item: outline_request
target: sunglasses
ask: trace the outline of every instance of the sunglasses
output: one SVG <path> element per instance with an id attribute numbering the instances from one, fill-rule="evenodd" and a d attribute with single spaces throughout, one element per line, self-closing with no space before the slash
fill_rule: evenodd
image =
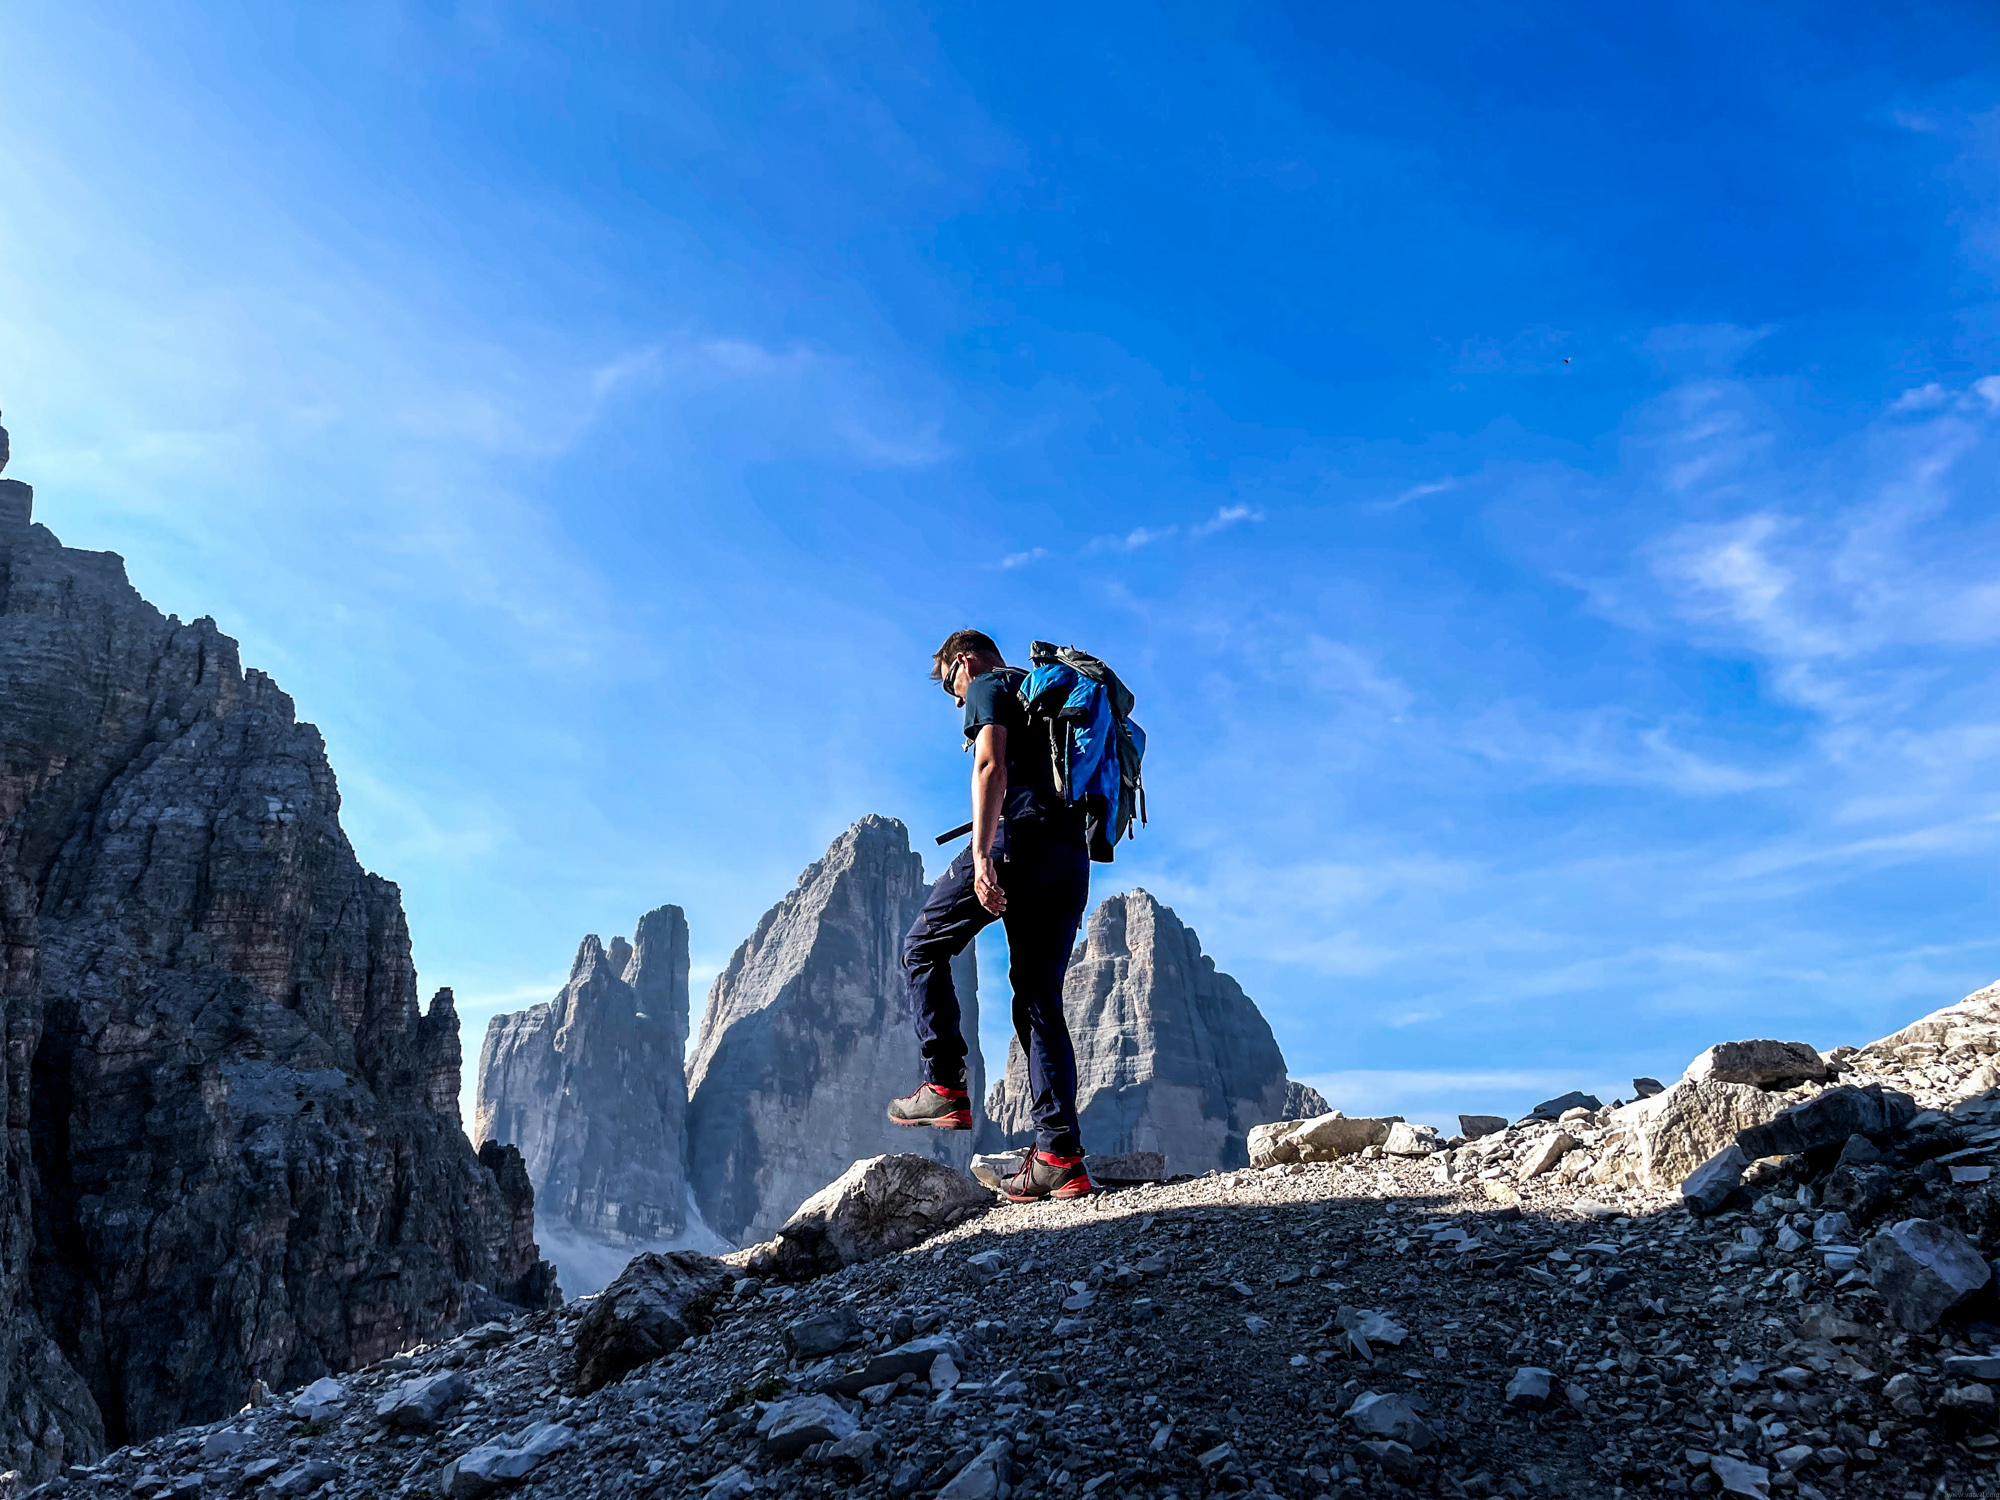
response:
<path id="1" fill-rule="evenodd" d="M 946 694 L 956 699 L 957 695 L 954 685 L 963 659 L 963 655 L 953 658 L 949 666 L 941 676 L 941 686 Z"/>

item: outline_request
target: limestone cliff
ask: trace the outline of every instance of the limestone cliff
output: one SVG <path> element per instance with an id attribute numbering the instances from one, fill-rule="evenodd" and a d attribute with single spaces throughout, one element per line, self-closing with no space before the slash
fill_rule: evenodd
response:
<path id="1" fill-rule="evenodd" d="M 1285 1117 L 1305 1096 L 1292 1094 L 1283 1058 L 1268 1024 L 1241 987 L 1202 952 L 1196 934 L 1144 890 L 1109 897 L 1092 913 L 1066 979 L 1063 1008 L 1077 1049 L 1081 1133 L 1088 1152 L 1162 1151 L 1175 1174 L 1248 1165 L 1247 1134 L 1251 1126 Z M 1025 1058 L 1017 1039 L 1010 1047 L 1006 1073 L 987 1102 L 987 1114 L 1001 1139 L 1016 1144 L 1032 1137 Z"/>
<path id="2" fill-rule="evenodd" d="M 662 906 L 641 917 L 632 943 L 615 937 L 608 951 L 594 934 L 583 939 L 566 986 L 552 1001 L 491 1020 L 481 1052 L 474 1138 L 515 1144 L 522 1152 L 542 1221 L 613 1246 L 637 1246 L 671 1239 L 685 1229 L 687 1197 L 683 1134 L 687 1104 L 684 1063 L 688 1024 L 689 945 L 686 918 L 677 906 Z"/>
<path id="3" fill-rule="evenodd" d="M 738 949 L 711 989 L 689 1068 L 688 1162 L 695 1200 L 708 1227 L 741 1245 L 768 1238 L 806 1198 L 839 1176 L 857 1159 L 887 1152 L 921 1152 L 963 1167 L 970 1156 L 970 1135 L 895 1126 L 884 1117 L 889 1098 L 915 1087 L 922 1075 L 900 967 L 901 942 L 927 895 L 920 856 L 911 851 L 904 824 L 869 815 L 840 836 Z M 970 948 L 953 970 L 963 1007 L 970 1084 L 976 1099 L 983 1084 L 977 1037 L 976 973 Z"/>
<path id="4" fill-rule="evenodd" d="M 164 617 L 133 590 L 116 555 L 70 550 L 31 519 L 28 487 L 0 480 L 0 1007 L 6 1022 L 4 1184 L 0 1207 L 0 1466 L 39 1476 L 101 1448 L 235 1411 L 258 1378 L 275 1389 L 375 1359 L 510 1301 L 545 1305 L 555 1289 L 527 1231 L 526 1183 L 508 1152 L 480 1164 L 457 1121 L 457 1022 L 447 991 L 422 1012 L 398 888 L 362 869 L 338 823 L 339 795 L 320 737 L 266 675 L 240 669 L 236 645 L 211 622 Z"/>

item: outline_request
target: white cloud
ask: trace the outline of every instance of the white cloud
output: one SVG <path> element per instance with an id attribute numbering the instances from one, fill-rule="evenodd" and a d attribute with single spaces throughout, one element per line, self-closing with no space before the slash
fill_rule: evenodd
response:
<path id="1" fill-rule="evenodd" d="M 1212 518 L 1192 527 L 1189 534 L 1196 539 L 1204 538 L 1236 525 L 1246 522 L 1261 522 L 1264 518 L 1263 513 L 1248 504 L 1240 503 L 1220 508 Z"/>
<path id="2" fill-rule="evenodd" d="M 1015 569 L 1049 556 L 1048 548 L 1036 547 L 1023 551 L 1009 554 L 1002 558 L 999 565 L 1002 569 Z"/>
<path id="3" fill-rule="evenodd" d="M 1459 482 L 1455 477 L 1416 484 L 1404 490 L 1389 500 L 1378 502 L 1367 508 L 1376 512 L 1392 512 L 1416 500 L 1455 489 Z"/>

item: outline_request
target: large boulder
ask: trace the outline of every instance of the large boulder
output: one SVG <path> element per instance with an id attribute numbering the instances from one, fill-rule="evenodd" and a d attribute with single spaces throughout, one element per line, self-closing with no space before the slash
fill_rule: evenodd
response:
<path id="1" fill-rule="evenodd" d="M 1928 1332 L 1947 1314 L 1993 1279 L 1991 1268 L 1979 1251 L 1959 1230 L 1937 1221 L 1914 1219 L 1901 1222 L 1872 1237 L 1864 1247 L 1863 1259 L 1870 1282 L 1882 1300 L 1886 1315 L 1894 1325 L 1913 1332 Z"/>
<path id="2" fill-rule="evenodd" d="M 1638 1179 L 1646 1186 L 1663 1191 L 1675 1191 L 1688 1176 L 1738 1139 L 1740 1132 L 1770 1120 L 1786 1108 L 1789 1100 L 1754 1086 L 1706 1081 L 1683 1081 L 1659 1094 L 1622 1107 L 1612 1118 L 1619 1140 L 1631 1157 Z"/>
<path id="3" fill-rule="evenodd" d="M 1253 1127 L 1248 1138 L 1252 1166 L 1260 1167 L 1295 1162 L 1329 1161 L 1387 1143 L 1392 1127 L 1401 1122 L 1401 1117 L 1348 1117 L 1336 1110 L 1302 1121 L 1276 1121 Z"/>
<path id="4" fill-rule="evenodd" d="M 1086 1150 L 1107 1153 L 1160 1151 L 1175 1174 L 1239 1168 L 1249 1163 L 1248 1135 L 1253 1128 L 1322 1101 L 1316 1092 L 1288 1081 L 1285 1061 L 1268 1023 L 1240 985 L 1203 952 L 1197 934 L 1147 891 L 1109 896 L 1091 915 L 1065 981 L 1063 1007 L 1076 1050 L 1080 1128 Z M 994 1130 L 981 1145 L 1026 1144 L 1034 1130 L 1025 1057 L 1017 1040 L 1011 1045 L 1005 1073 L 986 1104 Z"/>
<path id="5" fill-rule="evenodd" d="M 592 1303 L 576 1329 L 573 1348 L 578 1393 L 584 1395 L 677 1348 L 685 1339 L 706 1329 L 708 1307 L 713 1298 L 733 1284 L 736 1273 L 721 1262 L 691 1252 L 677 1251 L 640 1254 Z"/>
<path id="6" fill-rule="evenodd" d="M 921 1066 L 901 962 L 902 943 L 930 891 L 903 823 L 871 815 L 851 826 L 762 919 L 713 983 L 688 1068 L 687 1148 L 691 1186 L 705 1225 L 734 1244 L 747 1245 L 771 1237 L 804 1199 L 859 1160 L 889 1149 L 923 1154 L 961 1168 L 970 1157 L 973 1133 L 905 1128 L 886 1119 L 887 1101 L 919 1083 Z M 984 1084 L 979 1051 L 976 959 L 969 945 L 951 968 L 967 1040 L 968 1088 L 977 1099 Z"/>
<path id="7" fill-rule="evenodd" d="M 993 1205 L 992 1195 L 961 1172 L 930 1158 L 907 1154 L 877 1156 L 855 1162 L 842 1175 L 803 1202 L 770 1242 L 757 1246 L 747 1258 L 748 1268 L 756 1274 L 791 1279 L 809 1277 L 897 1252 Z"/>
<path id="8" fill-rule="evenodd" d="M 1682 1076 L 1687 1080 L 1743 1084 L 1767 1088 L 1788 1088 L 1804 1082 L 1821 1082 L 1830 1076 L 1830 1070 L 1815 1048 L 1806 1043 L 1769 1040 L 1728 1041 L 1708 1048 L 1690 1063 Z"/>
<path id="9" fill-rule="evenodd" d="M 1802 1153 L 1819 1148 L 1843 1144 L 1853 1136 L 1878 1136 L 1905 1126 L 1917 1113 L 1916 1103 L 1906 1095 L 1874 1085 L 1863 1087 L 1843 1085 L 1825 1090 L 1740 1133 L 1737 1140 L 1748 1157 L 1754 1158 Z"/>

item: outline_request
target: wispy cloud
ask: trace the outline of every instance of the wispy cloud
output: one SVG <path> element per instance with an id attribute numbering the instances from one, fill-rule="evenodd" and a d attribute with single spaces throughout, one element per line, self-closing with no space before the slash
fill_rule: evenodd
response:
<path id="1" fill-rule="evenodd" d="M 1448 477 L 1443 479 L 1416 484 L 1402 491 L 1390 499 L 1374 503 L 1366 509 L 1380 513 L 1392 512 L 1416 500 L 1455 489 L 1459 482 L 1456 478 Z"/>
<path id="2" fill-rule="evenodd" d="M 1264 519 L 1264 514 L 1245 502 L 1219 508 L 1213 517 L 1192 527 L 1189 534 L 1196 539 L 1202 539 L 1239 524 L 1259 522 Z"/>
<path id="3" fill-rule="evenodd" d="M 1002 569 L 1016 569 L 1049 556 L 1048 548 L 1034 547 L 1026 550 L 1009 554 L 1003 557 L 998 565 Z"/>

